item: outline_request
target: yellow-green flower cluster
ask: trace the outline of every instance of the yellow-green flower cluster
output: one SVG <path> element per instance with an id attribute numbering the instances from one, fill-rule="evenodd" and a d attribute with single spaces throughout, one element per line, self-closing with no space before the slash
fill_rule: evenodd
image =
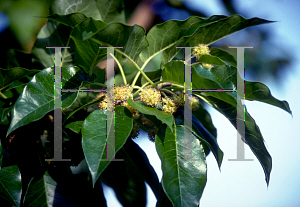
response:
<path id="1" fill-rule="evenodd" d="M 162 110 L 168 113 L 173 114 L 176 110 L 177 109 L 175 104 L 173 100 L 169 98 L 163 98 L 162 101 L 164 104 L 162 108 Z"/>
<path id="2" fill-rule="evenodd" d="M 196 58 L 198 61 L 202 55 L 210 55 L 210 51 L 208 46 L 204 44 L 199 44 L 198 46 L 194 48 L 192 53 Z M 202 66 L 210 69 L 213 67 L 211 64 L 203 63 L 202 62 Z"/>
<path id="3" fill-rule="evenodd" d="M 124 102 L 127 101 L 128 98 L 133 98 L 132 92 L 131 94 L 132 89 L 130 85 L 125 85 L 123 86 L 116 86 L 114 89 L 114 101 L 118 103 L 119 104 Z M 97 95 L 97 99 L 98 98 L 101 96 L 105 96 L 105 97 L 99 104 L 99 108 L 103 110 L 107 109 L 107 103 L 108 99 L 107 94 L 103 93 L 101 93 Z M 129 104 L 128 107 L 126 106 L 130 111 L 132 111 L 129 109 Z"/>
<path id="4" fill-rule="evenodd" d="M 101 110 L 103 110 L 107 109 L 107 94 L 103 93 L 99 93 L 101 94 L 98 94 L 96 98 L 98 98 L 102 96 L 106 96 L 104 98 L 98 105 Z"/>
<path id="5" fill-rule="evenodd" d="M 146 104 L 146 105 L 151 106 L 153 107 L 158 105 L 161 100 L 161 95 L 159 91 L 153 88 L 148 88 L 144 89 L 141 93 L 139 93 L 141 101 Z"/>
<path id="6" fill-rule="evenodd" d="M 203 44 L 199 44 L 198 46 L 194 48 L 192 54 L 196 57 L 197 61 L 202 55 L 209 55 L 210 53 L 209 47 L 207 45 Z"/>
<path id="7" fill-rule="evenodd" d="M 200 106 L 199 99 L 193 96 L 192 99 L 191 104 L 192 102 L 192 111 L 196 111 L 199 107 Z"/>
<path id="8" fill-rule="evenodd" d="M 116 86 L 114 89 L 114 96 L 115 100 L 119 100 L 124 101 L 130 98 L 132 99 L 133 97 L 132 92 L 131 94 L 132 89 L 130 85 L 126 85 L 122 86 Z"/>

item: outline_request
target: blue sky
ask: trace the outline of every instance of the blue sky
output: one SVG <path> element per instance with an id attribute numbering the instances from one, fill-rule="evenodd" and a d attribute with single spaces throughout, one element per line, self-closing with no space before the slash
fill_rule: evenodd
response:
<path id="1" fill-rule="evenodd" d="M 247 110 L 255 120 L 259 127 L 264 137 L 267 148 L 272 157 L 273 163 L 269 187 L 267 187 L 265 180 L 264 173 L 260 164 L 247 145 L 245 145 L 245 158 L 255 160 L 247 162 L 233 162 L 227 160 L 236 158 L 236 131 L 226 118 L 213 109 L 210 110 L 214 124 L 218 130 L 218 141 L 220 146 L 224 153 L 224 157 L 220 173 L 213 155 L 207 156 L 208 170 L 208 180 L 200 204 L 201 207 L 213 207 L 217 206 L 226 207 L 255 207 L 259 206 L 270 207 L 294 207 L 299 206 L 300 202 L 300 155 L 299 151 L 300 143 L 300 109 L 298 106 L 300 102 L 299 94 L 300 66 L 300 58 L 297 54 L 300 47 L 299 36 L 300 30 L 298 26 L 298 14 L 299 4 L 295 1 L 263 0 L 265 1 L 254 0 L 249 1 L 234 1 L 237 7 L 237 10 L 242 12 L 245 18 L 257 17 L 280 22 L 259 26 L 274 31 L 271 41 L 290 51 L 295 51 L 294 57 L 295 59 L 290 66 L 293 70 L 289 74 L 284 76 L 284 82 L 279 86 L 269 78 L 258 80 L 269 86 L 274 97 L 283 100 L 287 100 L 293 113 L 293 117 L 281 109 L 263 103 L 246 101 Z M 145 134 L 141 134 L 140 138 L 135 140 L 145 151 L 149 157 L 150 162 L 157 172 L 159 178 L 161 178 L 160 161 L 155 150 L 155 146 L 145 138 Z M 202 1 L 190 0 L 187 2 L 194 7 L 198 6 L 207 8 L 207 15 L 222 14 L 228 15 L 219 5 L 219 0 Z M 116 200 L 112 198 L 114 194 L 112 190 L 105 191 L 107 198 L 108 206 L 117 207 L 121 205 Z M 156 199 L 148 186 L 148 206 L 152 207 L 156 205 Z M 247 71 L 247 65 L 245 67 Z"/>

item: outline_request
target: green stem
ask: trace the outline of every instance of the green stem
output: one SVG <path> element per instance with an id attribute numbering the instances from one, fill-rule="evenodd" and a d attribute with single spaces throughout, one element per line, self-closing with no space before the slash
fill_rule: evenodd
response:
<path id="1" fill-rule="evenodd" d="M 8 99 L 7 95 L 6 97 L 0 90 L 0 96 L 4 98 L 4 99 Z"/>
<path id="2" fill-rule="evenodd" d="M 63 67 L 63 64 L 65 59 L 66 53 L 68 48 L 65 48 L 64 53 L 62 58 L 61 67 Z M 70 36 L 68 39 L 67 45 L 68 47 L 70 40 Z"/>
<path id="3" fill-rule="evenodd" d="M 163 89 L 161 89 L 161 91 L 165 91 L 171 94 L 173 94 L 175 93 L 165 88 Z"/>
<path id="4" fill-rule="evenodd" d="M 95 58 L 90 68 L 89 75 L 92 75 L 93 69 L 95 68 L 96 60 L 99 54 L 101 48 L 99 48 Z"/>
<path id="5" fill-rule="evenodd" d="M 127 85 L 127 81 L 122 67 L 120 63 L 115 57 L 112 53 L 109 54 L 113 57 L 117 64 L 120 70 L 124 84 Z"/>
<path id="6" fill-rule="evenodd" d="M 132 60 L 128 55 L 117 49 L 116 50 L 116 51 L 123 55 L 132 62 L 139 71 L 138 75 L 140 72 L 144 77 L 153 87 L 157 89 L 156 85 L 152 82 L 149 78 L 141 69 L 135 62 L 135 61 Z M 135 84 L 137 80 L 136 78 L 132 84 L 132 87 L 136 85 Z"/>

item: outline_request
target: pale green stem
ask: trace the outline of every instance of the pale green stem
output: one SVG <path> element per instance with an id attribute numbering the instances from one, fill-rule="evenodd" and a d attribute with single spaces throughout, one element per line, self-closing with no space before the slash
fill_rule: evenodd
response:
<path id="1" fill-rule="evenodd" d="M 139 73 L 141 73 L 144 77 L 153 87 L 157 89 L 156 85 L 152 82 L 149 78 L 141 69 L 135 62 L 135 61 L 131 59 L 128 55 L 117 49 L 116 50 L 116 51 L 123 55 L 132 62 L 139 71 Z M 132 83 L 132 87 L 134 86 L 136 81 Z"/>
<path id="2" fill-rule="evenodd" d="M 171 94 L 173 94 L 175 93 L 171 91 L 165 88 L 160 90 L 165 91 Z"/>
<path id="3" fill-rule="evenodd" d="M 9 98 L 6 96 L 0 91 L 0 96 L 4 98 L 5 99 Z"/>
<path id="4" fill-rule="evenodd" d="M 66 48 L 65 47 L 64 52 L 61 63 L 61 67 L 63 67 L 63 65 L 67 51 L 68 48 Z M 68 46 L 70 41 L 70 36 L 67 43 L 67 47 Z"/>
<path id="5" fill-rule="evenodd" d="M 110 53 L 111 56 L 113 57 L 117 64 L 120 70 L 124 84 L 127 85 L 127 81 L 122 67 L 120 63 L 115 57 L 114 55 Z"/>
<path id="6" fill-rule="evenodd" d="M 101 48 L 99 48 L 95 58 L 91 66 L 89 73 L 89 75 L 92 75 L 93 71 L 93 70 L 95 67 L 96 61 L 99 54 Z"/>

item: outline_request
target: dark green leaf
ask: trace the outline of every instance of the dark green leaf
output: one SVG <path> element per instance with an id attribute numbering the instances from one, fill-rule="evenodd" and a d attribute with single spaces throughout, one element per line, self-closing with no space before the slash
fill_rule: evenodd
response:
<path id="1" fill-rule="evenodd" d="M 102 46 L 91 40 L 82 41 L 84 32 L 91 32 L 93 33 L 106 27 L 107 25 L 105 22 L 94 20 L 91 18 L 87 18 L 76 26 L 73 31 L 70 37 L 72 38 L 75 44 L 75 62 L 80 66 L 87 72 L 89 72 L 93 70 L 100 61 L 101 60 L 106 57 L 106 49 L 100 49 L 99 46 Z"/>
<path id="2" fill-rule="evenodd" d="M 90 35 L 83 36 L 84 40 L 88 38 L 98 43 L 98 46 L 108 46 L 113 47 L 120 46 L 124 48 L 115 50 L 117 51 L 119 50 L 126 54 L 132 59 L 133 59 L 136 63 L 141 52 L 144 48 L 148 46 L 148 43 L 145 36 L 145 29 L 142 27 L 137 25 L 131 26 L 126 25 L 119 23 L 114 23 L 109 25 L 103 29 L 101 29 L 96 32 L 92 30 L 87 29 L 85 30 L 94 32 Z M 123 56 L 119 53 L 117 53 L 116 56 L 119 62 Z"/>
<path id="3" fill-rule="evenodd" d="M 9 85 L 14 81 L 18 80 L 28 75 L 39 72 L 39 70 L 31 70 L 19 67 L 14 67 L 16 68 L 6 69 L 1 69 L 0 67 L 0 90 L 1 90 Z"/>
<path id="4" fill-rule="evenodd" d="M 173 205 L 171 201 L 169 199 L 164 191 L 164 190 L 161 183 L 159 185 L 159 198 L 157 200 L 156 207 L 173 207 Z"/>
<path id="5" fill-rule="evenodd" d="M 69 27 L 73 28 L 78 24 L 87 18 L 84 14 L 80 13 L 71 13 L 73 14 L 64 15 L 52 14 L 46 17 L 48 19 L 65 25 Z"/>
<path id="6" fill-rule="evenodd" d="M 16 80 L 17 81 L 13 81 L 9 87 L 8 89 L 11 89 L 16 88 L 20 86 L 24 86 L 28 83 L 24 83 Z"/>
<path id="7" fill-rule="evenodd" d="M 174 126 L 173 128 L 174 119 L 173 115 L 170 114 L 163 111 L 161 111 L 156 108 L 154 108 L 143 105 L 141 101 L 133 101 L 132 99 L 128 99 L 128 104 L 133 107 L 137 109 L 140 112 L 144 114 L 146 114 L 154 116 L 158 119 L 164 123 L 166 123 L 170 128 L 173 132 Z"/>
<path id="8" fill-rule="evenodd" d="M 54 48 L 44 48 L 49 47 L 60 46 L 64 47 L 71 46 L 67 49 L 61 49 L 62 53 L 61 52 L 62 58 L 62 66 L 74 66 L 74 47 L 73 42 L 70 42 L 70 38 L 69 36 L 72 30 L 72 28 L 54 21 L 49 20 L 46 25 L 43 26 L 38 35 L 35 43 L 32 49 L 32 52 L 35 56 L 36 61 L 40 62 L 45 68 L 49 67 L 54 66 L 54 58 L 55 54 L 54 52 Z"/>
<path id="9" fill-rule="evenodd" d="M 273 105 L 278 107 L 286 111 L 291 114 L 292 114 L 292 112 L 287 101 L 281 101 L 273 97 L 270 90 L 265 84 L 258 82 L 253 82 L 245 81 L 245 99 L 248 100 L 253 101 L 258 101 Z M 232 66 L 219 66 L 211 69 L 211 71 L 219 80 L 224 81 L 231 81 L 236 87 L 237 83 L 237 68 Z M 240 74 L 238 74 L 238 77 L 241 78 Z"/>
<path id="10" fill-rule="evenodd" d="M 23 90 L 22 94 L 21 94 L 16 102 L 12 111 L 12 120 L 7 135 L 13 131 L 19 127 L 40 119 L 50 111 L 54 110 L 54 68 L 47 68 L 36 74 Z M 62 85 L 63 89 L 78 89 L 82 81 L 89 80 L 90 77 L 82 72 L 78 67 L 62 67 Z M 67 92 L 63 92 L 61 97 L 62 101 L 62 108 L 66 108 L 70 106 L 77 98 L 78 92 L 69 93 Z"/>
<path id="11" fill-rule="evenodd" d="M 33 178 L 30 182 L 27 189 L 24 200 L 24 206 L 28 207 L 31 206 L 44 206 L 49 207 L 53 205 L 53 198 L 55 198 L 55 189 L 57 185 L 57 184 L 49 175 L 47 171 L 44 176 L 41 178 Z"/>
<path id="12" fill-rule="evenodd" d="M 21 195 L 22 187 L 21 179 L 21 175 L 17 166 L 18 165 L 14 165 L 14 166 L 5 167 L 0 170 L 0 187 L 1 197 L 5 198 L 7 200 L 11 203 L 11 205 L 18 207 L 20 206 Z"/>
<path id="13" fill-rule="evenodd" d="M 150 163 L 146 154 L 139 146 L 139 145 L 135 143 L 132 139 L 128 139 L 122 149 L 127 155 L 130 159 L 133 166 L 134 164 L 134 168 L 138 170 L 142 176 L 144 180 L 145 180 L 152 190 L 157 199 L 159 198 L 159 180 L 156 173 L 154 169 Z"/>
<path id="14" fill-rule="evenodd" d="M 184 126 L 175 126 L 173 134 L 170 129 L 163 125 L 159 130 L 155 139 L 156 149 L 162 163 L 162 169 L 163 173 L 162 182 L 162 186 L 168 197 L 172 202 L 174 206 L 193 206 L 197 207 L 205 186 L 207 178 L 207 168 L 205 154 L 199 140 L 195 136 L 191 134 L 191 138 L 187 137 L 184 137 Z M 192 150 L 192 160 L 184 160 L 184 148 L 185 139 L 192 139 L 188 140 L 192 146 L 192 149 L 186 149 L 188 150 Z"/>
<path id="15" fill-rule="evenodd" d="M 220 89 L 234 89 L 234 85 L 228 81 L 222 81 L 216 78 L 212 73 L 210 69 L 206 68 L 201 65 L 192 66 L 192 80 L 193 82 L 192 89 L 199 89 L 206 90 L 215 89 L 213 90 Z M 185 67 L 183 61 L 172 61 L 163 65 L 162 77 L 163 81 L 171 82 L 179 84 L 183 86 L 184 84 L 184 69 Z M 204 92 L 219 99 L 227 102 L 235 106 L 236 102 L 235 98 L 236 96 L 235 92 L 230 93 L 222 92 Z"/>
<path id="16" fill-rule="evenodd" d="M 222 162 L 223 157 L 223 153 L 218 144 L 216 139 L 203 125 L 192 113 L 192 129 L 190 128 L 187 129 L 192 130 L 193 134 L 200 139 L 202 145 L 204 145 L 207 147 L 213 152 L 214 156 L 215 157 L 218 164 L 219 169 L 220 169 Z M 184 124 L 183 116 L 182 115 L 180 122 L 180 124 Z M 184 111 L 185 110 L 181 109 L 182 113 L 184 113 Z"/>
<path id="17" fill-rule="evenodd" d="M 13 108 L 15 106 L 11 106 L 7 108 L 0 108 L 0 120 L 4 120 L 4 119 Z"/>
<path id="18" fill-rule="evenodd" d="M 106 159 L 106 144 L 107 116 L 105 111 L 101 110 L 96 110 L 91 113 L 85 120 L 82 127 L 82 146 L 83 150 L 92 178 L 94 185 L 101 174 L 105 168 L 109 165 L 110 161 L 100 161 L 100 159 Z M 129 110 L 125 107 L 121 106 L 117 106 L 115 109 L 115 153 L 119 151 L 126 141 L 131 132 L 133 123 L 131 114 Z"/>
<path id="19" fill-rule="evenodd" d="M 256 124 L 254 119 L 250 116 L 245 107 L 245 114 L 243 117 L 238 117 L 238 119 L 244 120 L 244 116 L 245 116 L 245 137 L 241 137 L 244 141 L 250 148 L 259 161 L 263 168 L 267 185 L 269 184 L 270 174 L 272 166 L 272 159 L 265 146 L 263 138 L 259 128 Z M 217 99 L 207 94 L 197 95 L 201 98 L 216 109 L 226 117 L 230 121 L 232 125 L 236 128 L 237 114 L 237 106 L 240 107 L 239 105 L 233 106 L 223 101 Z"/>
<path id="20" fill-rule="evenodd" d="M 142 52 L 141 58 L 144 62 L 151 56 L 163 51 L 162 58 L 164 64 L 171 61 L 180 50 L 180 48 L 176 48 L 176 46 L 195 46 L 199 44 L 211 44 L 233 33 L 245 28 L 252 26 L 272 22 L 267 20 L 257 18 L 247 19 L 239 15 L 234 15 L 230 17 L 222 15 L 214 15 L 207 19 L 193 16 L 183 21 L 175 20 L 171 20 L 155 26 L 149 31 L 147 35 L 147 39 L 149 43 L 149 47 Z"/>
<path id="21" fill-rule="evenodd" d="M 210 47 L 209 50 L 210 48 L 210 54 L 214 56 L 216 56 L 223 60 L 223 61 L 227 61 L 226 62 L 231 64 L 236 67 L 237 65 L 237 63 L 235 57 L 226 51 L 221 49 L 217 48 Z"/>
<path id="22" fill-rule="evenodd" d="M 83 124 L 83 121 L 74 121 L 76 122 L 72 122 L 66 125 L 65 127 L 68 128 L 78 134 L 79 134 Z"/>
<path id="23" fill-rule="evenodd" d="M 172 20 L 159 24 L 158 24 L 151 28 L 147 35 L 147 39 L 149 43 L 149 47 L 146 48 L 141 54 L 141 58 L 143 62 L 152 56 L 157 54 L 171 47 L 175 47 L 175 51 L 177 54 L 176 50 L 176 46 L 184 46 L 190 39 L 193 36 L 198 32 L 201 31 L 200 28 L 213 23 L 214 22 L 227 17 L 220 14 L 220 16 L 213 16 L 208 19 L 193 16 L 184 21 L 176 20 Z M 163 52 L 162 58 L 165 63 L 172 59 L 176 54 L 171 53 Z"/>
<path id="24" fill-rule="evenodd" d="M 128 155 L 128 151 L 123 148 L 116 154 L 116 159 L 123 159 L 123 161 L 119 161 L 111 162 L 103 172 L 101 176 L 101 180 L 107 185 L 113 188 L 116 194 L 116 196 L 122 205 L 123 206 L 146 206 L 146 189 L 145 182 L 144 178 L 139 169 L 138 163 L 135 163 L 133 159 Z"/>

